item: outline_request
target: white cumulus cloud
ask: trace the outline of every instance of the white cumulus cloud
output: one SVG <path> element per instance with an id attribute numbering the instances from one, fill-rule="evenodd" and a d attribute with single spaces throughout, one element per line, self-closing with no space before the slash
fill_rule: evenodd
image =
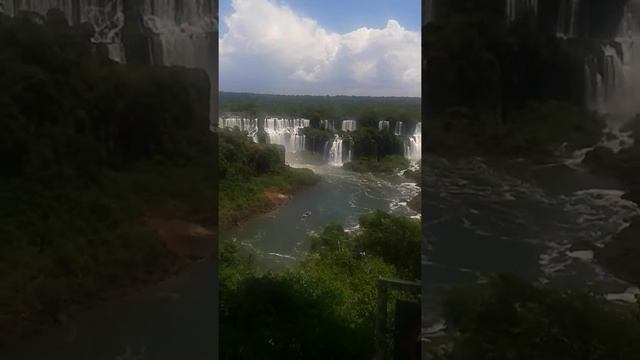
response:
<path id="1" fill-rule="evenodd" d="M 299 15 L 285 4 L 270 0 L 232 0 L 233 13 L 223 19 L 228 30 L 220 40 L 220 73 L 221 89 L 228 91 L 244 91 L 287 94 L 405 96 L 420 96 L 421 72 L 421 40 L 420 33 L 406 30 L 397 20 L 389 20 L 384 28 L 360 28 L 345 34 L 333 33 L 325 29 L 313 19 Z"/>

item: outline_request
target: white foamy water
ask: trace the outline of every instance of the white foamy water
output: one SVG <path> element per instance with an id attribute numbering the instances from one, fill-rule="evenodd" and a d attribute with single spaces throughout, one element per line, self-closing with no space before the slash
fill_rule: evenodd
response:
<path id="1" fill-rule="evenodd" d="M 437 323 L 440 303 L 448 288 L 459 284 L 476 282 L 488 274 L 507 273 L 541 283 L 551 283 L 568 288 L 590 289 L 611 299 L 630 300 L 628 285 L 604 271 L 594 259 L 594 249 L 603 245 L 628 225 L 631 218 L 640 215 L 637 205 L 622 198 L 623 190 L 602 188 L 588 188 L 590 181 L 595 181 L 584 172 L 571 170 L 561 166 L 547 166 L 536 169 L 529 165 L 515 163 L 502 169 L 495 168 L 482 159 L 467 159 L 452 161 L 429 157 L 423 161 L 424 192 L 423 211 L 425 241 L 423 259 L 423 276 L 430 279 L 423 289 L 427 294 L 423 311 L 425 329 Z M 553 188 L 553 184 L 562 185 L 580 179 L 575 188 L 567 187 Z M 554 178 L 551 186 L 543 180 Z"/>
<path id="2" fill-rule="evenodd" d="M 619 293 L 614 293 L 606 294 L 605 297 L 607 300 L 612 301 L 631 303 L 637 303 L 640 295 L 640 289 L 637 287 L 628 287 L 625 292 Z"/>
<path id="3" fill-rule="evenodd" d="M 341 127 L 342 131 L 355 131 L 357 127 L 356 122 L 355 120 L 343 120 L 342 123 Z"/>

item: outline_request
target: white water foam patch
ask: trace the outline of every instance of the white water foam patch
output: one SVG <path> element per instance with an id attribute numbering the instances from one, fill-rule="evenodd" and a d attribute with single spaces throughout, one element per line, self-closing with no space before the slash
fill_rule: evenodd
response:
<path id="1" fill-rule="evenodd" d="M 424 162 L 428 168 L 423 173 L 425 198 L 430 199 L 428 209 L 443 214 L 425 227 L 427 234 L 441 222 L 456 222 L 475 236 L 534 244 L 541 249 L 538 262 L 540 270 L 545 277 L 565 276 L 576 272 L 576 262 L 588 264 L 593 272 L 604 278 L 609 279 L 604 272 L 589 260 L 591 254 L 571 251 L 572 246 L 582 243 L 600 246 L 628 225 L 630 218 L 640 214 L 637 206 L 633 202 L 622 199 L 623 191 L 594 189 L 580 191 L 567 195 L 551 195 L 532 184 L 491 169 L 480 159 L 471 159 L 452 161 L 435 158 Z"/>
<path id="2" fill-rule="evenodd" d="M 396 186 L 396 190 L 397 188 L 401 194 L 401 198 L 397 199 L 393 199 L 390 204 L 390 211 L 396 211 L 402 207 L 406 211 L 415 212 L 408 207 L 408 201 L 412 199 L 419 194 L 421 189 L 417 184 L 410 182 L 405 182 Z"/>
<path id="3" fill-rule="evenodd" d="M 605 272 L 593 262 L 593 250 L 582 250 L 570 251 L 574 244 L 581 242 L 597 246 L 601 246 L 629 225 L 629 221 L 632 217 L 640 214 L 637 204 L 622 198 L 623 191 L 615 190 L 589 189 L 575 192 L 572 196 L 559 197 L 566 201 L 564 208 L 566 212 L 575 215 L 575 224 L 571 224 L 564 233 L 567 237 L 550 246 L 546 252 L 540 255 L 540 263 L 545 276 L 552 277 L 562 272 L 576 261 L 591 264 L 599 278 L 614 280 Z"/>
<path id="4" fill-rule="evenodd" d="M 578 224 L 594 223 L 601 224 L 604 228 L 608 230 L 609 235 L 604 237 L 594 244 L 600 244 L 604 241 L 610 240 L 613 235 L 618 233 L 628 226 L 629 226 L 631 218 L 640 215 L 640 210 L 637 204 L 629 200 L 623 199 L 624 191 L 620 190 L 602 189 L 589 189 L 575 192 L 573 197 L 569 197 L 565 210 L 578 214 Z"/>
<path id="5" fill-rule="evenodd" d="M 640 296 L 640 289 L 637 287 L 628 287 L 625 292 L 619 293 L 611 293 L 605 295 L 605 299 L 615 302 L 637 303 Z"/>

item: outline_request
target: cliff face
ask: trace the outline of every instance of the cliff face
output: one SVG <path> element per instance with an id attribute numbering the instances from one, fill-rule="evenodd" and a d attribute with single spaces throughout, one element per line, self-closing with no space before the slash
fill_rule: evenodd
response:
<path id="1" fill-rule="evenodd" d="M 570 38 L 610 38 L 617 33 L 620 20 L 623 15 L 625 4 L 635 2 L 631 0 L 425 0 L 425 21 L 434 19 L 451 12 L 479 12 L 492 13 L 508 21 L 512 21 L 528 13 L 533 13 L 541 27 L 547 33 Z"/>
<path id="2" fill-rule="evenodd" d="M 50 9 L 56 9 L 62 11 L 70 25 L 89 24 L 94 33 L 91 41 L 99 47 L 106 49 L 109 58 L 120 63 L 181 66 L 206 70 L 211 88 L 210 102 L 212 110 L 217 110 L 217 64 L 218 60 L 217 23 L 217 0 L 0 0 L 0 12 L 13 17 L 22 12 L 30 12 L 45 16 Z M 215 122 L 216 116 L 211 115 L 210 120 Z"/>

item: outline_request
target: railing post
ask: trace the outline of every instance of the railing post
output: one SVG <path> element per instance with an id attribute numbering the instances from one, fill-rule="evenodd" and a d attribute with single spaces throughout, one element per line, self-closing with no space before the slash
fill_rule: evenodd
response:
<path id="1" fill-rule="evenodd" d="M 378 293 L 377 302 L 377 310 L 376 337 L 377 347 L 376 356 L 376 360 L 384 360 L 386 352 L 386 344 L 387 310 L 387 301 L 388 291 L 386 285 L 382 279 L 378 279 L 377 286 Z"/>

